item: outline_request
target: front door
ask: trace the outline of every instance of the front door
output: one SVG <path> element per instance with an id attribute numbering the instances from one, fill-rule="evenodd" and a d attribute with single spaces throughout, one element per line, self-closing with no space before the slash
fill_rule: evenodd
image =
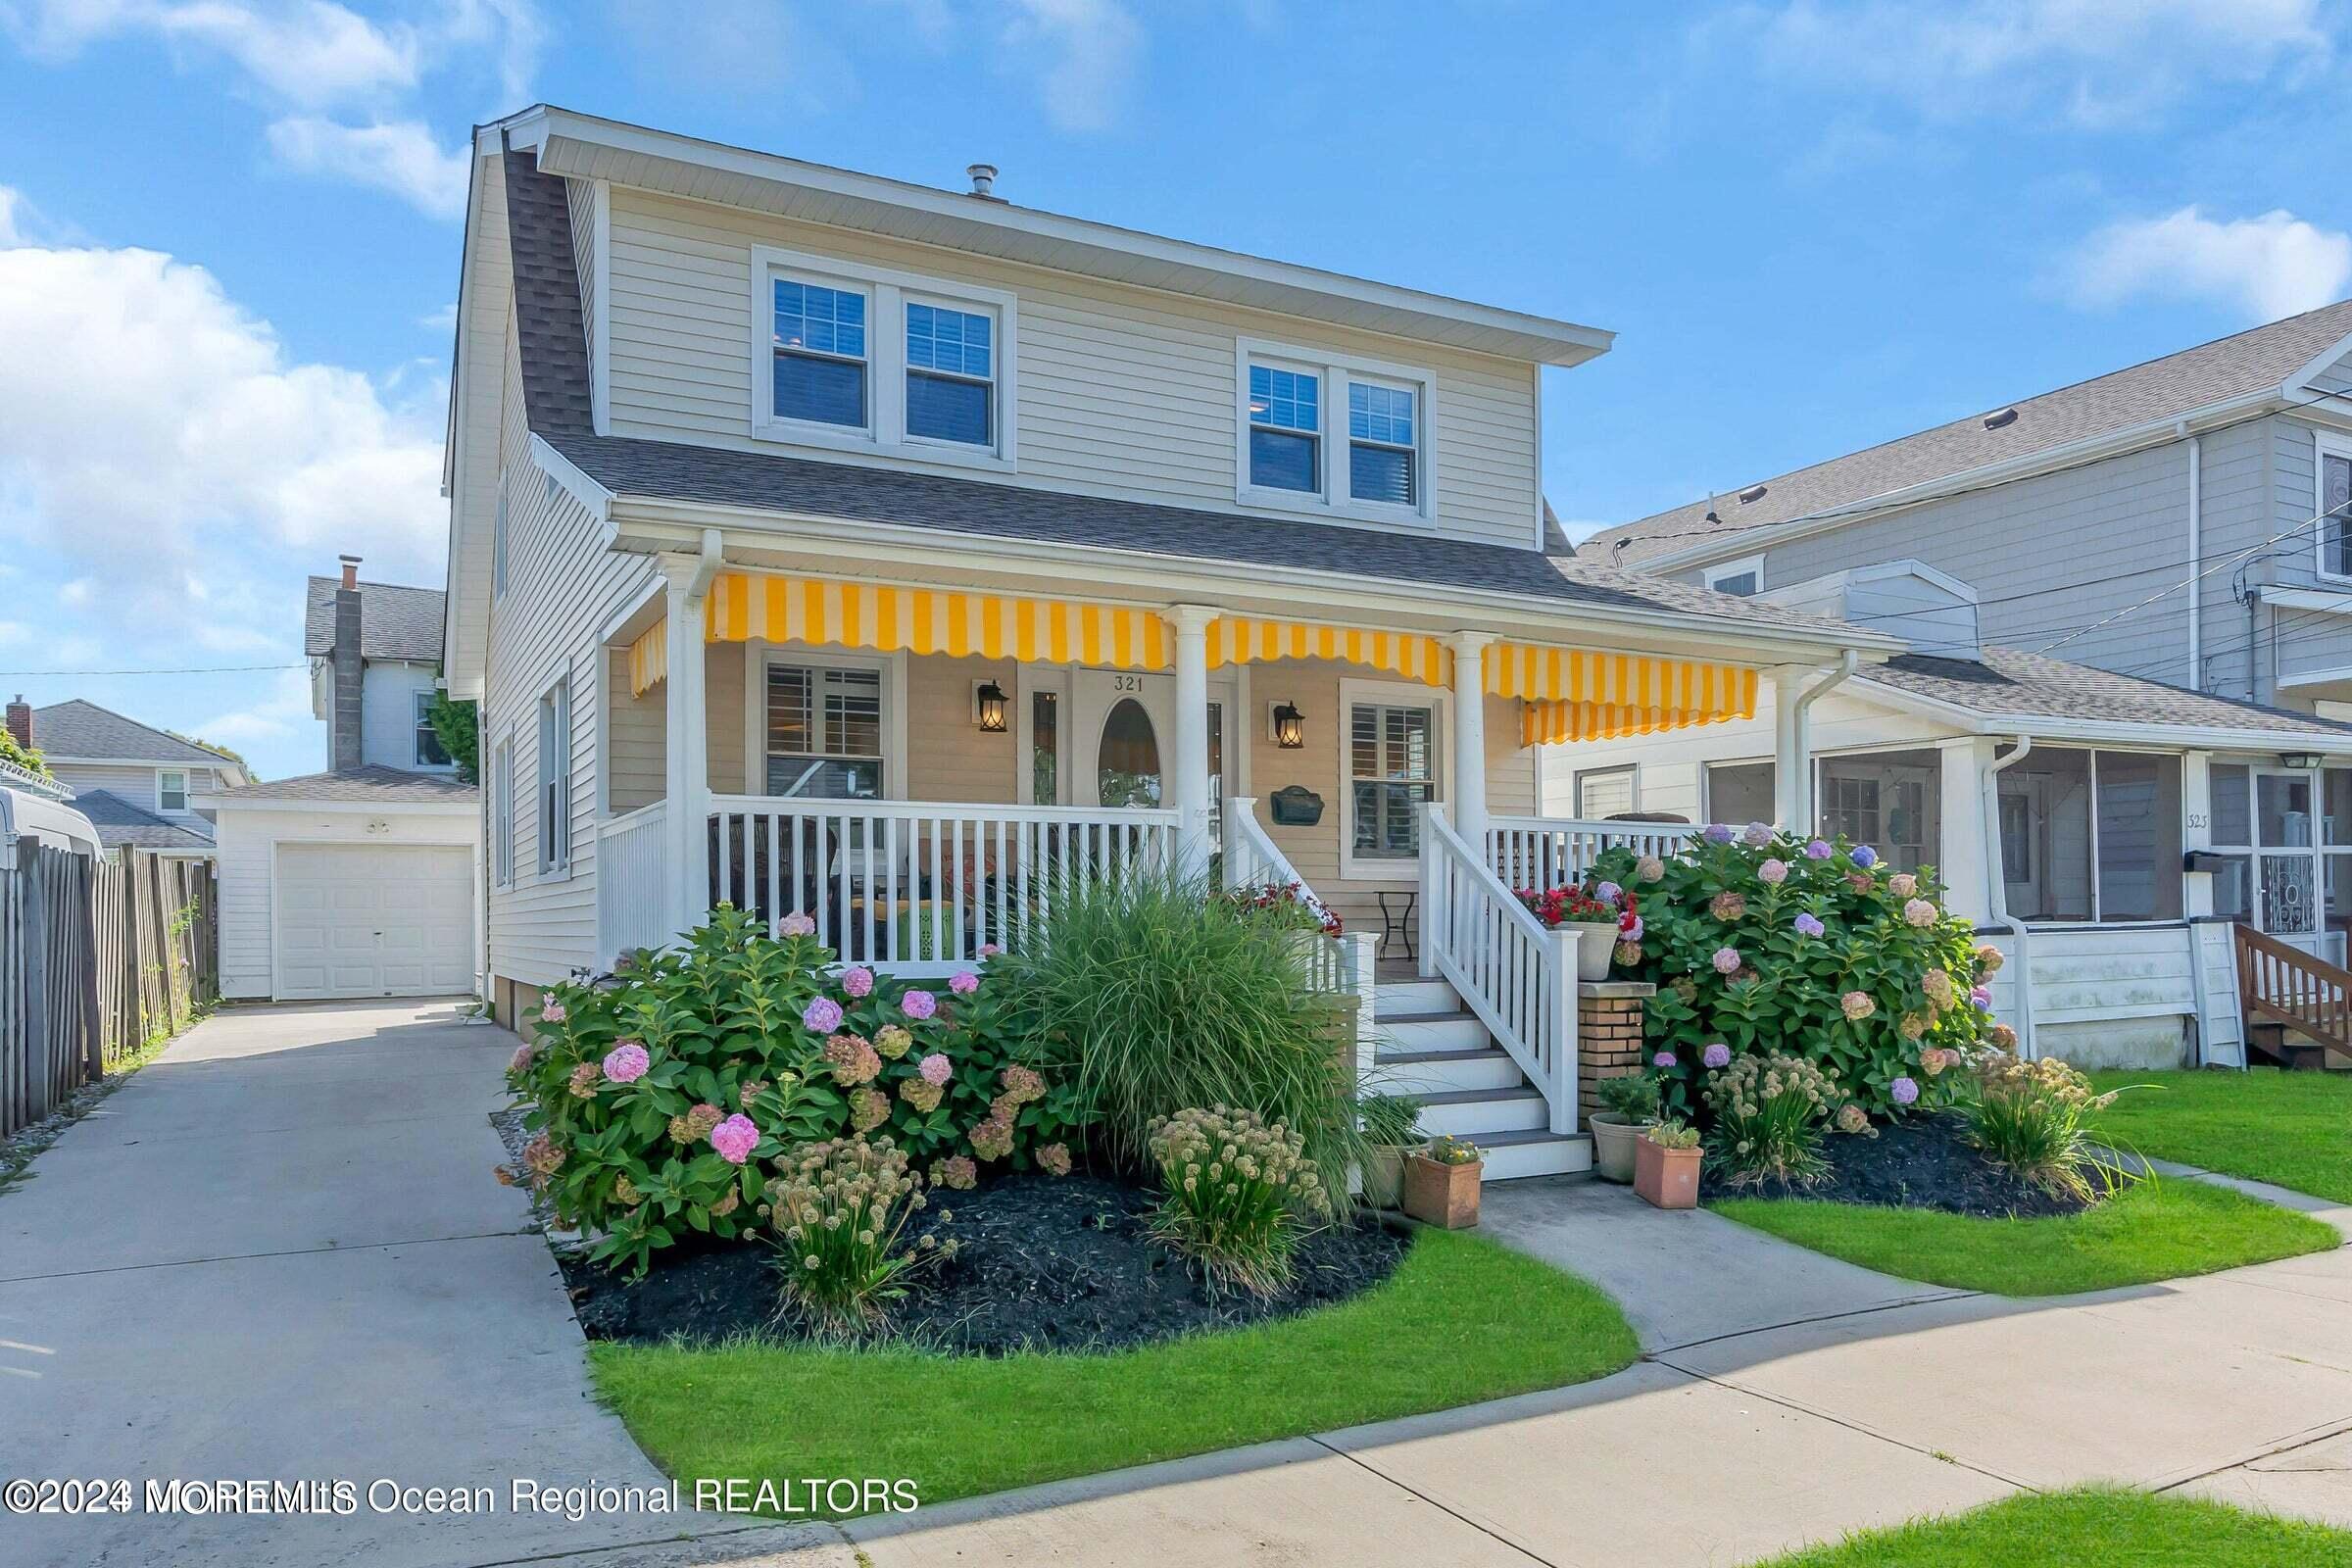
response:
<path id="1" fill-rule="evenodd" d="M 1170 675 L 1112 670 L 1079 669 L 1075 676 L 1071 792 L 1077 804 L 1120 808 L 1155 808 L 1172 803 L 1165 779 L 1173 761 L 1174 678 Z"/>
<path id="2" fill-rule="evenodd" d="M 2316 842 L 2313 795 L 2317 774 L 2307 771 L 2265 771 L 2254 775 L 2258 927 L 2267 933 L 2314 956 L 2326 956 L 2319 918 L 2320 880 Z"/>

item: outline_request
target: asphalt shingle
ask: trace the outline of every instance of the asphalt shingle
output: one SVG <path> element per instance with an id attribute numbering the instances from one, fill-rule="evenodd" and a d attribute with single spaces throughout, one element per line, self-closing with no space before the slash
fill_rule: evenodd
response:
<path id="1" fill-rule="evenodd" d="M 477 795 L 476 788 L 449 777 L 410 772 L 369 763 L 357 768 L 306 775 L 215 792 L 219 800 L 254 803 L 270 801 L 380 803 L 385 805 L 472 801 Z"/>
<path id="2" fill-rule="evenodd" d="M 167 819 L 109 791 L 96 790 L 77 793 L 69 804 L 94 826 L 103 847 L 111 850 L 127 846 L 150 850 L 215 850 L 215 841 L 203 832 Z"/>
<path id="3" fill-rule="evenodd" d="M 1863 671 L 1861 679 L 1992 715 L 2036 716 L 2274 732 L 2278 735 L 2352 740 L 2352 727 L 2288 710 L 2208 695 L 2009 648 L 1985 646 L 1982 662 L 1919 654 L 1902 655 Z"/>
<path id="4" fill-rule="evenodd" d="M 362 582 L 359 586 L 362 603 L 362 654 L 365 659 L 438 663 L 441 658 L 446 596 L 443 590 L 397 585 Z M 313 575 L 307 580 L 305 652 L 314 657 L 329 656 L 333 651 L 335 595 L 339 587 L 339 578 Z"/>
<path id="5" fill-rule="evenodd" d="M 159 763 L 189 763 L 218 766 L 241 765 L 214 751 L 80 699 L 68 701 L 32 710 L 32 739 L 34 747 L 50 758 Z"/>

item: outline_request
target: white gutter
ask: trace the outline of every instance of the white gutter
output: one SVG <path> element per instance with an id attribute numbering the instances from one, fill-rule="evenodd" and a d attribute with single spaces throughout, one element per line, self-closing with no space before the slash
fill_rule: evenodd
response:
<path id="1" fill-rule="evenodd" d="M 1849 648 L 1843 653 L 1836 669 L 1794 699 L 1790 738 L 1796 766 L 1790 796 L 1792 820 L 1788 825 L 1792 831 L 1810 831 L 1815 819 L 1810 754 L 1808 711 L 1813 703 L 1852 676 L 1858 665 L 1858 654 Z"/>
<path id="2" fill-rule="evenodd" d="M 2030 1058 L 2034 1056 L 2033 995 L 2030 972 L 2029 933 L 2024 922 L 2011 919 L 2007 908 L 1999 829 L 1998 775 L 2031 753 L 2034 742 L 2030 734 L 2018 734 L 2014 751 L 1984 769 L 1982 780 L 1981 801 L 1986 868 L 1988 923 L 2006 926 L 2014 936 L 2019 1023 L 2018 1054 Z"/>

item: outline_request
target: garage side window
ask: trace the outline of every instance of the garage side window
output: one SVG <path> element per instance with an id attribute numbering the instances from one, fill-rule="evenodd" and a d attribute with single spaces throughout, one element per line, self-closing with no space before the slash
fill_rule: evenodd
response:
<path id="1" fill-rule="evenodd" d="M 493 874 L 497 886 L 511 888 L 514 879 L 514 740 L 511 730 L 497 745 L 493 760 L 492 789 Z"/>
<path id="2" fill-rule="evenodd" d="M 570 857 L 570 835 L 569 697 L 567 677 L 559 679 L 540 700 L 538 714 L 538 771 L 539 869 L 542 876 L 567 874 Z"/>

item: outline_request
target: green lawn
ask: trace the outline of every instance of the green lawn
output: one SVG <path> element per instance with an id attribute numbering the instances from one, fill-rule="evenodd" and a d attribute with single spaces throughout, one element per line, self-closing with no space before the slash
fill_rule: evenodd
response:
<path id="1" fill-rule="evenodd" d="M 2352 1562 L 2352 1533 L 2195 1499 L 2095 1489 L 2017 1496 L 1952 1517 L 1854 1535 L 1839 1544 L 1810 1548 L 1776 1558 L 1755 1568 L 2343 1568 Z"/>
<path id="2" fill-rule="evenodd" d="M 1729 1217 L 1807 1248 L 1898 1277 L 2009 1296 L 2066 1295 L 2196 1274 L 2332 1248 L 2341 1240 L 2332 1228 L 2306 1216 L 2193 1180 L 2142 1181 L 2091 1210 L 2061 1218 L 1981 1219 L 1928 1210 L 1885 1208 L 1808 1200 L 1715 1199 L 1708 1205 Z"/>
<path id="3" fill-rule="evenodd" d="M 1424 1231 L 1392 1279 L 1350 1301 L 1286 1320 L 1114 1353 L 956 1357 L 907 1349 L 824 1349 L 745 1343 L 716 1348 L 592 1346 L 597 1387 L 655 1461 L 676 1477 L 909 1477 L 925 1503 L 1577 1383 L 1619 1370 L 1637 1358 L 1637 1340 L 1610 1298 L 1591 1285 L 1475 1236 Z"/>
<path id="4" fill-rule="evenodd" d="M 2245 1072 L 2150 1072 L 2103 1071 L 2090 1075 L 2102 1091 L 2139 1083 L 2158 1086 L 2124 1094 L 2094 1124 L 2094 1132 L 2146 1155 L 2272 1183 L 2339 1201 L 2352 1202 L 2352 1073 L 2255 1069 Z"/>

